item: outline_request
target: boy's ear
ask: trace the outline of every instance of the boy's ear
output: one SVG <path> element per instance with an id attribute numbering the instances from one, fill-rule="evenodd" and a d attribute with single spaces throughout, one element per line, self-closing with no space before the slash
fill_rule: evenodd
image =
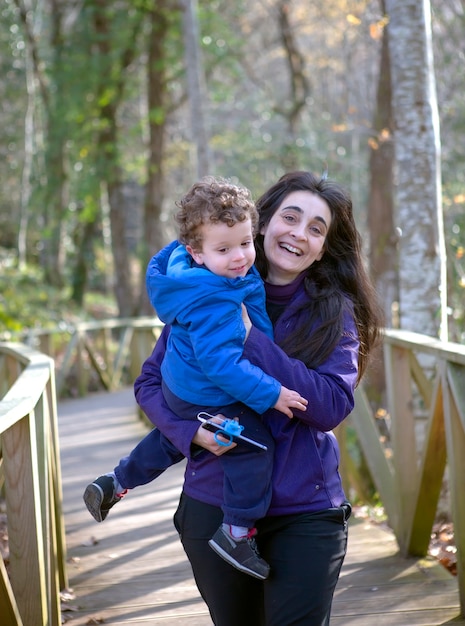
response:
<path id="1" fill-rule="evenodd" d="M 196 252 L 190 245 L 186 245 L 186 249 L 187 251 L 192 257 L 197 264 L 202 265 L 203 265 L 203 261 L 201 252 Z"/>

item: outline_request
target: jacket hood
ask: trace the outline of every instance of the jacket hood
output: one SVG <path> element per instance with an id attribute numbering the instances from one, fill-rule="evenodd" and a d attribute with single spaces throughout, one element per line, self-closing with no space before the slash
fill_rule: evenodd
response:
<path id="1" fill-rule="evenodd" d="M 203 266 L 197 265 L 184 246 L 175 240 L 154 256 L 149 263 L 146 276 L 146 285 L 149 298 L 159 317 L 165 324 L 172 324 L 181 315 L 186 315 L 190 309 L 195 308 L 200 300 L 209 298 L 212 304 L 220 299 L 236 300 L 240 301 L 243 297 L 243 288 L 250 280 L 249 276 L 253 276 L 255 281 L 259 272 L 253 267 L 245 277 L 227 278 L 215 275 Z"/>

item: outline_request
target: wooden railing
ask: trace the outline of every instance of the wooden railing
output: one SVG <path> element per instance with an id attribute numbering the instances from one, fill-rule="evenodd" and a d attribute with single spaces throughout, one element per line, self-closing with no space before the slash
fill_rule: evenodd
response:
<path id="1" fill-rule="evenodd" d="M 21 344 L 0 344 L 0 434 L 1 452 L 0 479 L 6 505 L 9 547 L 9 563 L 0 558 L 0 621 L 3 626 L 56 626 L 61 625 L 60 590 L 67 587 L 65 538 L 62 511 L 62 501 L 53 360 Z"/>
<path id="2" fill-rule="evenodd" d="M 404 555 L 426 556 L 446 469 L 457 556 L 457 572 L 462 615 L 465 615 L 465 498 L 464 489 L 465 467 L 465 346 L 442 342 L 431 337 L 405 331 L 386 330 L 384 344 L 387 401 L 386 406 L 390 427 L 388 437 L 381 437 L 374 415 L 363 389 L 357 390 L 356 407 L 349 419 L 355 429 L 368 466 L 400 548 Z"/>
<path id="3" fill-rule="evenodd" d="M 402 555 L 426 556 L 446 467 L 457 552 L 457 568 L 462 614 L 465 614 L 465 499 L 463 495 L 463 482 L 465 475 L 465 346 L 441 342 L 431 337 L 403 331 L 386 330 L 384 340 L 386 387 L 385 411 L 387 416 L 388 434 L 379 432 L 376 409 L 370 405 L 362 385 L 356 392 L 356 407 L 343 428 L 351 427 L 355 432 L 373 482 L 379 495 Z M 57 369 L 57 389 L 61 395 L 82 395 L 95 387 L 112 390 L 122 383 L 132 384 L 159 335 L 162 325 L 155 317 L 78 324 L 58 331 L 35 331 L 20 339 L 30 343 L 53 358 Z M 342 472 L 346 471 L 344 460 L 348 458 L 343 430 L 337 434 L 341 442 Z M 351 480 L 358 481 L 351 471 Z"/>
<path id="4" fill-rule="evenodd" d="M 64 325 L 54 329 L 32 329 L 18 333 L 10 337 L 32 347 L 54 359 L 56 371 L 56 387 L 58 396 L 85 396 L 89 391 L 118 389 L 122 384 L 132 384 L 139 373 L 142 363 L 150 353 L 161 331 L 163 325 L 157 317 L 141 317 L 139 318 L 120 318 Z"/>

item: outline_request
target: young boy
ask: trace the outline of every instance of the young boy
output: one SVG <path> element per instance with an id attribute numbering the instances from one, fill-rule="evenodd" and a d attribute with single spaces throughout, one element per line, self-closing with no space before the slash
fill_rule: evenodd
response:
<path id="1" fill-rule="evenodd" d="M 271 499 L 272 439 L 260 420 L 260 414 L 273 407 L 292 418 L 292 408 L 306 409 L 307 401 L 296 392 L 287 388 L 242 357 L 243 345 L 246 335 L 242 317 L 242 306 L 246 307 L 253 325 L 272 336 L 272 327 L 265 310 L 265 297 L 263 284 L 255 266 L 254 232 L 258 222 L 258 214 L 247 190 L 223 180 L 209 177 L 195 184 L 178 204 L 180 210 L 176 216 L 179 227 L 179 240 L 166 247 L 151 260 L 147 272 L 147 286 L 149 297 L 161 320 L 171 326 L 166 353 L 161 367 L 164 396 L 171 410 L 182 419 L 197 419 L 198 413 L 221 414 L 230 419 L 239 417 L 246 434 L 251 433 L 268 446 L 268 452 L 255 452 L 239 444 L 220 457 L 225 475 L 224 489 L 223 524 L 208 543 L 219 555 L 238 569 L 260 579 L 268 577 L 269 566 L 258 554 L 254 539 L 254 522 L 265 515 Z M 113 504 L 119 500 L 115 486 L 116 476 L 110 474 L 98 478 L 86 488 L 84 499 L 89 510 L 97 521 L 102 521 Z M 102 515 L 103 499 L 108 507 Z M 111 501 L 104 499 L 109 490 Z"/>

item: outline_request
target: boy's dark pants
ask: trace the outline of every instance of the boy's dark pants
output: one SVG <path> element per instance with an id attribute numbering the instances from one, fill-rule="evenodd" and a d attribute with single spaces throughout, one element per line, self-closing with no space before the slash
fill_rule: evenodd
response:
<path id="1" fill-rule="evenodd" d="M 266 452 L 252 450 L 239 444 L 219 458 L 224 471 L 223 502 L 224 523 L 252 528 L 257 520 L 265 516 L 271 500 L 271 479 L 273 462 L 274 442 L 269 432 L 262 423 L 260 417 L 241 403 L 220 407 L 208 407 L 189 404 L 175 397 L 164 384 L 163 392 L 170 409 L 182 419 L 197 419 L 198 412 L 205 411 L 213 415 L 220 413 L 226 417 L 239 417 L 240 423 L 244 428 L 243 434 L 264 444 L 269 448 Z M 122 487 L 130 489 L 147 483 L 155 479 L 169 467 L 185 458 L 156 427 L 145 436 L 127 457 L 123 458 L 115 469 L 116 476 Z M 200 451 L 199 456 L 203 454 L 211 454 L 207 451 Z"/>

